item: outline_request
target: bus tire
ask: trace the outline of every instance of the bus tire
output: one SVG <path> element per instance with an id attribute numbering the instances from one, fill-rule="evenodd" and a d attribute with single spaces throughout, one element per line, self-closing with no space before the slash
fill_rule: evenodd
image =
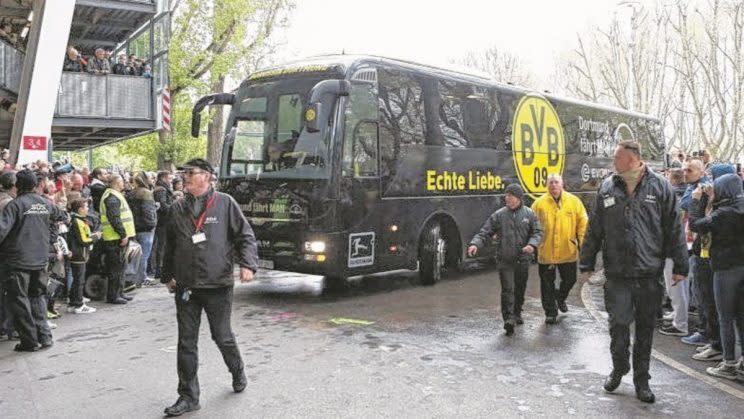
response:
<path id="1" fill-rule="evenodd" d="M 442 277 L 446 262 L 446 248 L 447 244 L 442 232 L 442 228 L 439 222 L 432 222 L 423 231 L 419 248 L 419 274 L 422 285 L 433 285 L 440 281 Z"/>
<path id="2" fill-rule="evenodd" d="M 85 294 L 92 300 L 97 301 L 103 300 L 106 296 L 108 284 L 107 279 L 104 275 L 93 274 L 88 276 L 84 287 Z"/>

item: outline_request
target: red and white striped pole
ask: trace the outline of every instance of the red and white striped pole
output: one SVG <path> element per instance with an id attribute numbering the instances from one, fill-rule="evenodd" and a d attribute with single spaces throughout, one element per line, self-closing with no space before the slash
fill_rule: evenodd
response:
<path id="1" fill-rule="evenodd" d="M 163 130 L 170 132 L 171 130 L 171 100 L 169 87 L 165 86 L 162 93 L 162 126 Z"/>

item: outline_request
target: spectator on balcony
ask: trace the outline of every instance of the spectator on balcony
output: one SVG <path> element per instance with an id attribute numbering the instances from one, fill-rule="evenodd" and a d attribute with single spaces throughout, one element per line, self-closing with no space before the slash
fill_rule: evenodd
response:
<path id="1" fill-rule="evenodd" d="M 12 26 L 9 22 L 5 22 L 0 25 L 0 39 L 2 39 L 14 46 L 16 46 L 17 42 L 17 35 L 12 33 Z"/>
<path id="2" fill-rule="evenodd" d="M 73 47 L 69 47 L 67 50 L 67 55 L 66 55 L 63 67 L 63 71 L 72 72 L 85 72 L 85 68 L 81 59 L 78 51 Z"/>
<path id="3" fill-rule="evenodd" d="M 152 71 L 150 64 L 144 64 L 142 76 L 146 78 L 153 78 Z"/>
<path id="4" fill-rule="evenodd" d="M 127 58 L 125 54 L 120 54 L 118 57 L 118 62 L 114 65 L 113 69 L 113 73 L 119 75 L 123 75 L 130 76 L 134 75 L 134 70 L 127 62 Z"/>
<path id="5" fill-rule="evenodd" d="M 133 70 L 134 75 L 137 76 L 141 76 L 142 74 L 142 68 L 138 59 L 135 54 L 131 54 L 128 58 L 128 64 Z"/>
<path id="6" fill-rule="evenodd" d="M 94 58 L 90 60 L 88 67 L 88 72 L 93 74 L 102 75 L 106 75 L 111 73 L 111 68 L 109 62 L 105 57 L 105 50 L 101 48 L 96 49 Z"/>

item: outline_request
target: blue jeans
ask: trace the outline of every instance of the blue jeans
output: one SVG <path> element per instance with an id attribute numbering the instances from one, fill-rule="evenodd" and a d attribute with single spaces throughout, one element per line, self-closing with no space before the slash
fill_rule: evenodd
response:
<path id="1" fill-rule="evenodd" d="M 714 295 L 718 313 L 721 338 L 721 344 L 723 351 L 723 356 L 725 361 L 735 361 L 735 351 L 736 341 L 735 324 L 740 336 L 744 336 L 744 265 L 727 270 L 714 272 Z M 742 346 L 744 351 L 744 339 L 742 339 Z"/>
<path id="2" fill-rule="evenodd" d="M 146 279 L 147 265 L 152 249 L 154 237 L 154 232 L 152 231 L 150 232 L 136 233 L 136 239 L 142 248 L 142 255 L 136 279 L 136 284 L 142 284 Z"/>

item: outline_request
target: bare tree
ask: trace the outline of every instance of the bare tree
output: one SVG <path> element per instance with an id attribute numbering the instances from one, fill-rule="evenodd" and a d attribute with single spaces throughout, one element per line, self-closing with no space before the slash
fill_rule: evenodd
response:
<path id="1" fill-rule="evenodd" d="M 534 78 L 530 71 L 526 69 L 523 63 L 518 56 L 500 50 L 494 46 L 482 51 L 469 51 L 463 58 L 450 60 L 451 63 L 459 65 L 486 73 L 498 81 L 505 83 L 510 83 L 526 87 L 532 87 Z"/>
<path id="2" fill-rule="evenodd" d="M 672 3 L 657 3 L 646 7 L 638 5 L 632 8 L 629 26 L 622 24 L 617 14 L 607 28 L 598 28 L 591 34 L 578 36 L 577 47 L 564 58 L 554 79 L 563 81 L 563 85 L 556 89 L 587 100 L 604 103 L 658 116 L 664 123 L 667 147 L 689 151 L 704 147 L 711 149 L 717 158 L 727 160 L 741 156 L 744 151 L 744 54 L 744 3 L 740 0 L 708 0 L 704 2 L 685 0 L 676 0 Z"/>

